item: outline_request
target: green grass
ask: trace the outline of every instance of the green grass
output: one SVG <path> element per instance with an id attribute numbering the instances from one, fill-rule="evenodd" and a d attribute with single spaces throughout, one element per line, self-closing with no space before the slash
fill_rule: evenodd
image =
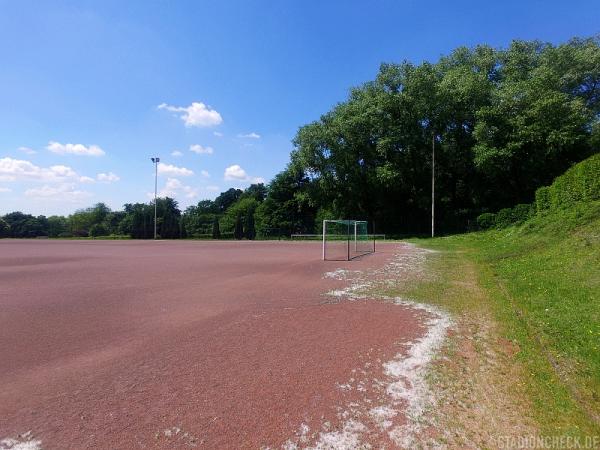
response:
<path id="1" fill-rule="evenodd" d="M 567 209 L 551 211 L 533 218 L 521 225 L 498 230 L 416 241 L 421 246 L 441 251 L 440 257 L 432 259 L 432 269 L 439 275 L 434 280 L 414 287 L 411 295 L 443 304 L 452 311 L 476 311 L 479 307 L 489 310 L 499 325 L 501 333 L 520 347 L 515 360 L 525 368 L 525 384 L 537 420 L 546 434 L 584 435 L 600 434 L 600 201 L 577 204 Z M 460 284 L 451 282 L 463 279 L 466 265 L 474 267 L 478 285 L 485 295 L 474 296 L 472 288 L 460 293 Z"/>

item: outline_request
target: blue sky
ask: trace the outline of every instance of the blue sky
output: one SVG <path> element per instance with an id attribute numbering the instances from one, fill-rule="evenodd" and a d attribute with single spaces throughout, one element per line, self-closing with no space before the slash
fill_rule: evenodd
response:
<path id="1" fill-rule="evenodd" d="M 254 181 L 269 180 L 286 165 L 297 128 L 313 120 L 347 97 L 348 89 L 374 77 L 381 62 L 436 60 L 458 46 L 482 43 L 505 48 L 512 39 L 539 39 L 557 44 L 574 36 L 590 36 L 600 31 L 600 7 L 596 1 L 369 1 L 138 1 L 56 2 L 0 1 L 0 214 L 15 210 L 38 214 L 66 214 L 102 200 L 117 210 L 126 202 L 146 202 L 154 187 L 154 169 L 149 157 L 161 156 L 159 191 L 175 197 L 183 207 L 214 196 L 230 187 L 245 187 Z"/>

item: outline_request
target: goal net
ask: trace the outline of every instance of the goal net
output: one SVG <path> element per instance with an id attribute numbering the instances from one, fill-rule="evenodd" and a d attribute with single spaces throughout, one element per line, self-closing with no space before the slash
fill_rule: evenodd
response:
<path id="1" fill-rule="evenodd" d="M 323 260 L 350 260 L 355 258 L 375 251 L 375 236 L 368 234 L 367 225 L 367 221 L 345 220 L 323 220 L 322 246 Z"/>

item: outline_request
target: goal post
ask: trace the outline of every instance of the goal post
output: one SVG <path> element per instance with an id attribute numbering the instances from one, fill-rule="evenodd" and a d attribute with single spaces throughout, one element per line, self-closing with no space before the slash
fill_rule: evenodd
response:
<path id="1" fill-rule="evenodd" d="M 368 235 L 368 222 L 356 220 L 323 220 L 322 248 L 322 260 L 350 260 L 375 251 L 375 235 Z"/>
<path id="2" fill-rule="evenodd" d="M 351 258 L 360 256 L 366 254 L 375 252 L 375 235 L 368 235 L 368 223 L 365 221 L 355 221 L 354 226 L 354 254 L 351 253 Z"/>

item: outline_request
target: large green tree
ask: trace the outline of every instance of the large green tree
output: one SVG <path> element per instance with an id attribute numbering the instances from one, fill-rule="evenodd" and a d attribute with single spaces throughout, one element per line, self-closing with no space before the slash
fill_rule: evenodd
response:
<path id="1" fill-rule="evenodd" d="M 8 224 L 10 237 L 21 238 L 26 238 L 42 236 L 48 236 L 48 222 L 45 216 L 40 216 L 36 217 L 29 214 L 25 214 L 17 211 L 5 215 L 1 218 Z"/>
<path id="2" fill-rule="evenodd" d="M 298 163 L 292 163 L 282 172 L 276 175 L 268 187 L 268 194 L 265 200 L 256 209 L 255 216 L 257 232 L 262 236 L 281 235 L 289 235 L 293 233 L 314 233 L 314 218 L 320 201 L 319 192 Z"/>
<path id="3" fill-rule="evenodd" d="M 178 202 L 172 198 L 168 197 L 157 199 L 157 227 L 158 235 L 162 238 L 168 239 L 179 238 L 180 236 L 180 222 L 181 212 L 178 206 Z M 150 209 L 153 209 L 154 205 L 150 204 Z"/>
<path id="4" fill-rule="evenodd" d="M 244 233 L 245 237 L 249 240 L 254 240 L 256 236 L 255 221 L 255 206 L 251 206 L 247 212 L 245 218 L 244 229 Z"/>
<path id="5" fill-rule="evenodd" d="M 10 227 L 9 225 L 4 219 L 0 218 L 0 238 L 3 238 L 11 236 L 10 235 Z"/>
<path id="6" fill-rule="evenodd" d="M 239 200 L 243 193 L 241 189 L 230 188 L 230 189 L 222 193 L 214 200 L 214 204 L 216 208 L 218 213 L 223 213 L 232 205 Z"/>
<path id="7" fill-rule="evenodd" d="M 220 230 L 219 221 L 217 217 L 216 216 L 213 220 L 212 229 L 212 234 L 211 232 L 212 239 L 219 239 L 221 238 L 221 234 Z"/>
<path id="8" fill-rule="evenodd" d="M 58 216 L 54 215 L 56 216 L 51 216 L 47 218 L 48 224 L 48 233 L 49 237 L 59 237 L 64 236 L 69 234 L 69 228 L 68 219 L 62 216 Z"/>
<path id="9" fill-rule="evenodd" d="M 241 213 L 238 213 L 235 218 L 233 235 L 235 239 L 239 240 L 243 239 L 244 235 L 243 225 L 242 221 L 242 217 Z"/>
<path id="10" fill-rule="evenodd" d="M 440 225 L 447 230 L 464 229 L 473 218 L 481 212 L 530 201 L 536 188 L 547 183 L 575 162 L 598 150 L 594 143 L 600 141 L 599 125 L 600 55 L 599 39 L 595 39 L 574 40 L 560 46 L 531 42 L 515 41 L 507 50 L 495 50 L 487 46 L 460 48 L 435 63 L 411 64 L 383 64 L 376 79 L 352 90 L 348 100 L 337 105 L 318 120 L 299 129 L 291 161 L 311 180 L 310 200 L 333 217 L 364 218 L 377 225 L 381 232 L 423 232 L 430 226 L 432 146 L 436 146 L 436 201 Z M 264 205 L 269 205 L 271 192 Z"/>
<path id="11" fill-rule="evenodd" d="M 531 200 L 536 187 L 550 183 L 552 179 L 574 163 L 589 155 L 593 150 L 590 145 L 590 132 L 598 113 L 598 96 L 593 86 L 600 83 L 600 53 L 597 47 L 594 53 L 592 41 L 575 41 L 556 47 L 536 42 L 517 42 L 500 55 L 500 83 L 492 94 L 490 104 L 477 110 L 477 122 L 474 132 L 476 143 L 473 149 L 475 165 L 492 187 L 497 187 L 486 200 L 487 205 L 498 207 Z M 588 62 L 578 61 L 584 54 L 591 56 Z M 571 66 L 575 61 L 578 73 Z"/>
<path id="12" fill-rule="evenodd" d="M 197 236 L 210 234 L 212 230 L 212 226 L 215 219 L 219 213 L 219 208 L 212 200 L 202 200 L 196 205 L 189 206 L 185 211 L 183 215 L 183 224 L 188 235 L 193 236 Z"/>

